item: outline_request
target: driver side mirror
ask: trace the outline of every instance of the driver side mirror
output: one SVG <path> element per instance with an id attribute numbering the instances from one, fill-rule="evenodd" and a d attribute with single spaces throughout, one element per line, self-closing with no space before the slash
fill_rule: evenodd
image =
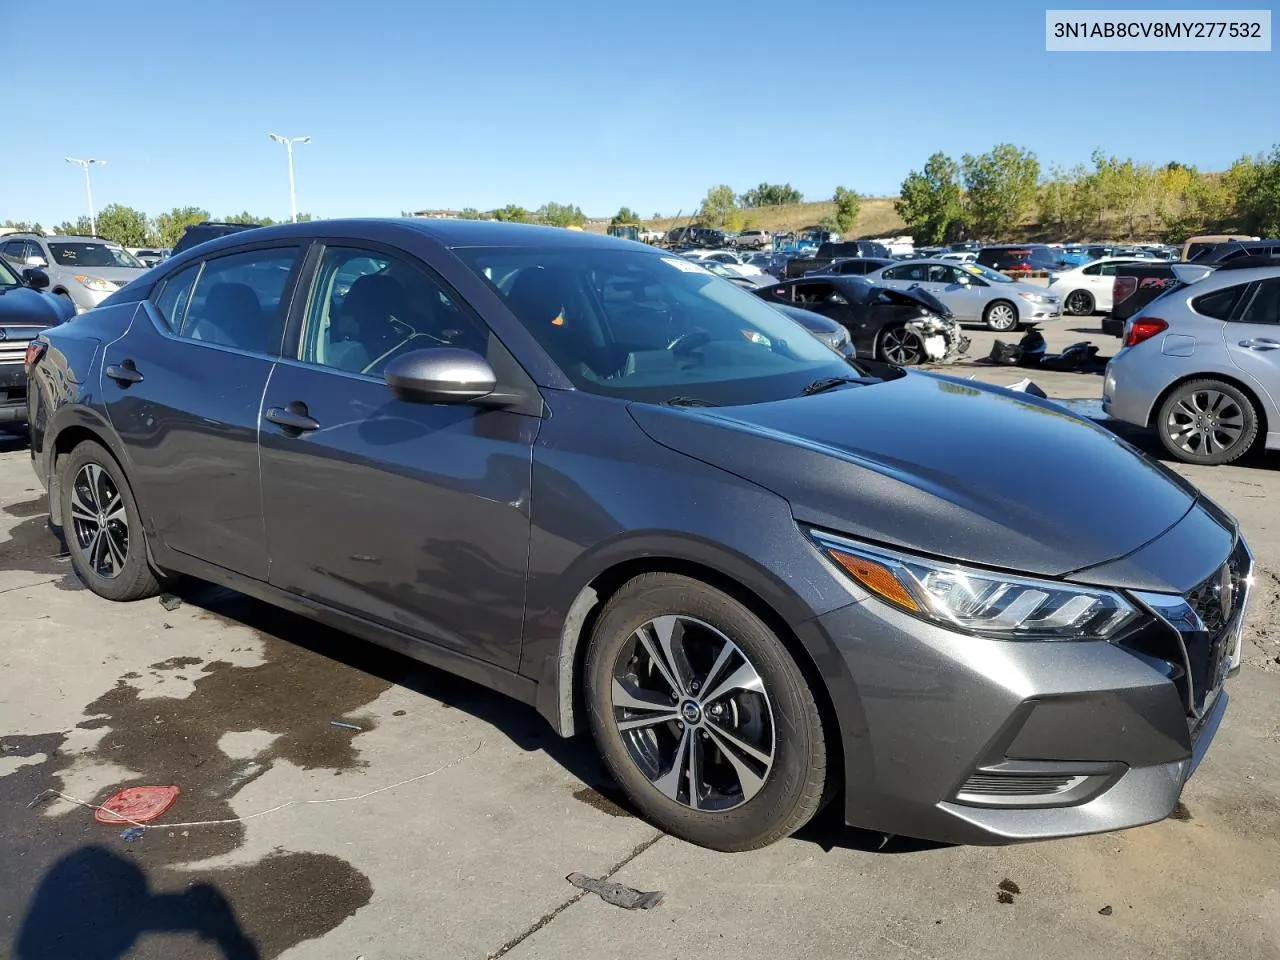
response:
<path id="1" fill-rule="evenodd" d="M 497 392 L 497 376 L 488 362 L 473 351 L 451 347 L 440 347 L 413 351 L 390 361 L 384 373 L 384 379 L 396 397 L 406 402 L 455 405 L 472 403 L 485 406 L 510 406 L 522 398 L 517 394 Z"/>
<path id="2" fill-rule="evenodd" d="M 48 288 L 50 284 L 50 279 L 47 273 L 42 269 L 33 267 L 29 267 L 21 271 L 21 277 L 24 283 L 32 289 L 41 290 Z"/>

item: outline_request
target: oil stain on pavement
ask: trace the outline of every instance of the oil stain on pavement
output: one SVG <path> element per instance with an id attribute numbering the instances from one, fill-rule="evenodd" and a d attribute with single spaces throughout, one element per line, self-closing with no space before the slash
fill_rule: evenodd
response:
<path id="1" fill-rule="evenodd" d="M 66 733 L 0 737 L 0 756 L 11 759 L 12 772 L 0 778 L 0 805 L 13 812 L 6 825 L 0 867 L 0 933 L 18 958 L 173 957 L 173 937 L 137 939 L 146 931 L 188 933 L 193 956 L 270 957 L 334 929 L 372 898 L 372 884 L 354 866 L 332 855 L 278 850 L 256 863 L 216 869 L 175 868 L 232 851 L 242 843 L 244 828 L 238 823 L 180 831 L 150 830 L 137 843 L 122 842 L 119 829 L 98 825 L 86 809 L 50 817 L 23 808 L 83 755 L 65 753 Z M 99 803 L 121 786 L 178 783 L 183 791 L 171 818 L 186 822 L 235 818 L 231 801 L 240 790 L 280 761 L 337 775 L 363 766 L 353 732 L 333 727 L 329 722 L 365 706 L 394 684 L 397 673 L 414 668 L 400 658 L 363 647 L 359 667 L 344 661 L 352 645 L 346 636 L 224 590 L 199 586 L 186 598 L 208 616 L 255 627 L 262 645 L 263 662 L 251 667 L 181 656 L 151 664 L 151 672 L 180 671 L 195 681 L 187 697 L 141 696 L 132 672 L 84 708 L 83 728 L 104 728 L 104 734 L 87 758 L 117 764 L 138 774 L 89 799 Z M 266 746 L 251 757 L 231 757 L 218 746 L 225 734 L 250 732 Z M 197 938 L 218 949 L 195 948 Z M 13 768 L 16 757 L 31 760 Z"/>

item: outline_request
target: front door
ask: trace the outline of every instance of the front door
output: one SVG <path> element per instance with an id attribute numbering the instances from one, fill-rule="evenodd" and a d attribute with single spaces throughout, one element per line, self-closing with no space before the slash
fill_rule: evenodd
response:
<path id="1" fill-rule="evenodd" d="M 1224 324 L 1224 336 L 1230 358 L 1235 365 L 1250 377 L 1253 382 L 1271 398 L 1273 405 L 1280 405 L 1280 277 L 1259 281 L 1246 291 L 1245 302 L 1233 315 L 1233 319 Z"/>
<path id="2" fill-rule="evenodd" d="M 986 283 L 953 265 L 931 265 L 930 270 L 931 283 L 924 286 L 952 311 L 954 319 L 959 322 L 968 322 L 981 320 L 985 304 L 985 299 L 982 288 L 977 285 Z"/>
<path id="3" fill-rule="evenodd" d="M 536 416 L 472 406 L 409 403 L 396 398 L 381 378 L 388 361 L 406 352 L 447 344 L 486 352 L 503 348 L 432 272 L 415 261 L 376 248 L 326 247 L 311 286 L 295 358 L 278 363 L 262 403 L 261 462 L 271 584 L 513 670 L 518 666 L 529 543 L 532 447 L 541 422 Z"/>
<path id="4" fill-rule="evenodd" d="M 111 421 L 130 459 L 129 471 L 142 512 L 155 525 L 152 533 L 165 547 L 256 579 L 266 579 L 266 555 L 259 480 L 257 434 L 260 402 L 278 352 L 300 255 L 298 245 L 263 247 L 197 262 L 167 278 L 137 310 L 127 335 L 105 347 L 101 390 Z"/>

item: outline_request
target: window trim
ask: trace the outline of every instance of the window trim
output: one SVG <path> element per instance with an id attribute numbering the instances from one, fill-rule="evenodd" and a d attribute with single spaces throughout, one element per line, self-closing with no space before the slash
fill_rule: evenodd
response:
<path id="1" fill-rule="evenodd" d="M 313 241 L 308 237 L 287 237 L 219 250 L 214 255 L 184 259 L 170 271 L 154 282 L 148 295 L 143 301 L 147 308 L 148 318 L 158 334 L 165 338 L 223 352 L 274 361 L 282 358 L 281 350 L 285 341 L 296 302 L 303 270 Z M 208 264 L 228 257 L 257 251 L 283 248 L 294 249 L 298 252 L 282 292 L 282 300 L 287 296 L 289 301 L 282 324 L 281 340 L 273 353 L 254 351 L 228 345 L 193 339 L 171 329 L 152 300 L 166 288 L 171 279 L 193 265 L 200 265 L 193 291 L 197 288 Z M 186 310 L 182 321 L 185 326 Z"/>
<path id="2" fill-rule="evenodd" d="M 1240 322 L 1239 318 L 1242 312 L 1242 304 L 1252 301 L 1252 292 L 1250 287 L 1256 286 L 1256 281 L 1252 283 L 1235 284 L 1223 287 L 1194 296 L 1189 299 L 1188 305 L 1196 316 L 1221 323 Z M 1202 312 L 1197 305 L 1203 299 L 1226 292 L 1230 290 L 1240 290 L 1226 317 L 1216 317 L 1210 314 Z"/>
<path id="3" fill-rule="evenodd" d="M 1252 281 L 1237 301 L 1227 322 L 1246 324 L 1252 327 L 1280 326 L 1280 317 L 1270 322 L 1263 320 L 1258 321 L 1245 319 L 1245 314 L 1252 306 L 1261 291 L 1263 284 L 1268 283 L 1275 283 L 1280 286 L 1280 278 L 1265 278 Z"/>

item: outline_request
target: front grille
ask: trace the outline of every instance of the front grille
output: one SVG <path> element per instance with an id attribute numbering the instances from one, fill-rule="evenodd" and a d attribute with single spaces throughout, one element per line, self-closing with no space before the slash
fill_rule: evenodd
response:
<path id="1" fill-rule="evenodd" d="M 0 364 L 21 363 L 25 362 L 25 354 L 29 339 L 15 340 L 6 339 L 0 342 Z"/>
<path id="2" fill-rule="evenodd" d="M 1078 781 L 1080 777 L 1069 775 L 999 775 L 978 773 L 968 777 L 959 793 L 980 796 L 1040 796 L 1058 793 Z"/>

